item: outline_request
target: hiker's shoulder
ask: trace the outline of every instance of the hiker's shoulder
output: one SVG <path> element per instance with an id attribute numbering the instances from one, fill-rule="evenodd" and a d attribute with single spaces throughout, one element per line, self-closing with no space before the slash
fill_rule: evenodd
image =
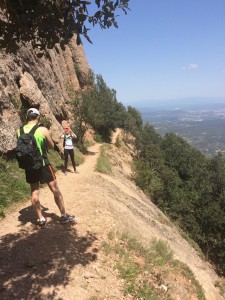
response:
<path id="1" fill-rule="evenodd" d="M 42 125 L 39 125 L 39 126 L 36 131 L 41 134 L 45 136 L 49 133 L 48 129 Z"/>

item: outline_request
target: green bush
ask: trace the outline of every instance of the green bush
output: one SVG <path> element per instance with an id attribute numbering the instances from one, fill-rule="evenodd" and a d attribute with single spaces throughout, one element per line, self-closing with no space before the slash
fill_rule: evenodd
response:
<path id="1" fill-rule="evenodd" d="M 117 148 L 121 148 L 123 144 L 120 138 L 117 136 L 115 143 L 115 145 Z"/>
<path id="2" fill-rule="evenodd" d="M 29 197 L 30 193 L 30 187 L 27 183 L 26 184 L 24 171 L 18 167 L 18 164 L 16 160 L 8 160 L 1 158 L 0 159 L 0 217 L 3 217 L 7 208 L 14 203 L 18 202 Z"/>
<path id="3" fill-rule="evenodd" d="M 94 135 L 94 140 L 98 143 L 103 143 L 103 140 L 101 135 L 97 133 L 97 134 Z"/>
<path id="4" fill-rule="evenodd" d="M 100 154 L 97 161 L 96 167 L 96 171 L 107 174 L 111 174 L 112 170 L 111 169 L 111 164 L 110 159 L 107 153 L 107 147 L 109 147 L 109 146 L 105 144 L 101 146 Z"/>

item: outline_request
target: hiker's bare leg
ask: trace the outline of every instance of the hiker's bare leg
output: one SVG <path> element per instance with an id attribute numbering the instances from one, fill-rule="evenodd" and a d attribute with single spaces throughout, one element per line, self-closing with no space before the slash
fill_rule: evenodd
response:
<path id="1" fill-rule="evenodd" d="M 65 207 L 63 197 L 60 191 L 56 180 L 53 181 L 48 183 L 48 185 L 54 196 L 54 199 L 62 215 L 65 215 Z"/>
<path id="2" fill-rule="evenodd" d="M 34 183 L 30 184 L 31 192 L 31 199 L 32 205 L 39 220 L 43 217 L 42 212 L 41 205 L 39 199 L 39 193 L 40 189 L 39 187 L 39 183 L 37 182 L 38 183 Z"/>

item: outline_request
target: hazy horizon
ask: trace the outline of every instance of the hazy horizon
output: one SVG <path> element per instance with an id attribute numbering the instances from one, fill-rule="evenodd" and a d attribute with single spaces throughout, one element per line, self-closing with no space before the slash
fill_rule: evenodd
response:
<path id="1" fill-rule="evenodd" d="M 212 107 L 215 106 L 215 108 L 223 106 L 225 107 L 225 97 L 213 97 L 215 98 L 209 97 L 184 97 L 186 98 L 168 99 L 160 99 L 142 100 L 134 102 L 131 103 L 133 104 L 126 103 L 123 105 L 127 106 L 131 106 L 136 108 L 137 109 L 173 109 L 186 108 L 197 107 L 204 108 L 204 106 L 208 107 L 209 105 L 212 109 Z"/>

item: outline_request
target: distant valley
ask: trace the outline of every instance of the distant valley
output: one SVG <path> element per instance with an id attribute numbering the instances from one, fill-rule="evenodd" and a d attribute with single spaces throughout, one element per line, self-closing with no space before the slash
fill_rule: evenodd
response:
<path id="1" fill-rule="evenodd" d="M 136 108 L 141 112 L 144 123 L 148 123 L 154 126 L 155 129 L 162 135 L 169 132 L 173 132 L 185 138 L 191 145 L 200 150 L 207 156 L 211 156 L 215 155 L 219 152 L 225 154 L 225 101 L 205 101 L 203 99 L 199 101 L 173 102 L 155 103 L 154 102 L 147 106 L 140 105 L 136 105 Z"/>

